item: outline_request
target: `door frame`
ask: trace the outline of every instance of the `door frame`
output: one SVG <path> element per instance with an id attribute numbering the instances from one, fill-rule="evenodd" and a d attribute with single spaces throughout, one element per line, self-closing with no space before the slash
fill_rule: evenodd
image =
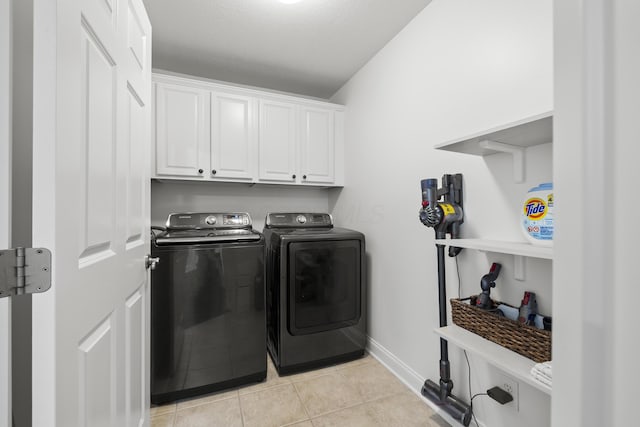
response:
<path id="1" fill-rule="evenodd" d="M 10 248 L 11 236 L 11 193 L 12 123 L 12 83 L 12 27 L 11 23 L 12 9 L 12 0 L 0 0 L 0 249 Z M 12 425 L 11 376 L 11 307 L 10 298 L 2 298 L 0 302 L 0 427 L 8 427 Z"/>
<path id="2" fill-rule="evenodd" d="M 638 119 L 640 92 L 636 78 L 640 72 L 640 58 L 637 54 L 639 3 L 625 0 L 567 0 L 554 3 L 554 191 L 556 197 L 553 280 L 553 358 L 552 427 L 578 426 L 627 425 L 635 404 L 635 391 L 640 378 L 636 365 L 640 349 L 635 322 L 626 320 L 636 311 L 635 298 L 637 279 L 637 244 L 640 234 L 633 215 L 640 204 L 636 196 L 640 173 L 636 163 L 640 155 Z M 619 206 L 630 216 L 620 216 Z"/>
<path id="3" fill-rule="evenodd" d="M 51 207 L 55 205 L 55 181 L 41 178 L 49 175 L 52 167 L 50 159 L 55 158 L 56 142 L 56 126 L 57 38 L 57 1 L 45 0 L 33 0 L 34 27 L 33 40 L 33 134 L 34 148 L 37 140 L 39 149 L 33 151 L 33 212 L 48 212 L 53 215 Z M 32 426 L 50 425 L 56 419 L 55 408 L 57 399 L 65 397 L 56 395 L 54 386 L 55 364 L 55 355 L 36 358 L 35 355 L 48 353 L 55 343 L 54 323 L 55 319 L 53 310 L 57 287 L 53 286 L 46 292 L 32 296 L 32 320 L 34 326 L 32 336 L 32 397 Z M 55 248 L 55 230 L 47 228 L 44 221 L 32 221 L 33 247 Z M 52 252 L 52 265 L 55 265 L 56 252 Z M 36 323 L 41 326 L 35 328 Z"/>

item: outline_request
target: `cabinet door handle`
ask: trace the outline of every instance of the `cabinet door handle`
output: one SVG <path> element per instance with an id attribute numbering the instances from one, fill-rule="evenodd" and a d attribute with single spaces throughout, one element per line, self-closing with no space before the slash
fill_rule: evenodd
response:
<path id="1" fill-rule="evenodd" d="M 204 172 L 203 169 L 198 169 L 198 173 L 201 174 Z"/>
<path id="2" fill-rule="evenodd" d="M 304 179 L 302 180 L 305 180 L 307 179 L 307 176 L 305 175 L 304 174 L 302 178 Z"/>
<path id="3" fill-rule="evenodd" d="M 217 171 L 215 169 L 211 171 L 212 175 L 216 175 Z"/>
<path id="4" fill-rule="evenodd" d="M 292 176 L 292 179 L 295 179 L 296 177 L 296 176 L 294 173 Z"/>

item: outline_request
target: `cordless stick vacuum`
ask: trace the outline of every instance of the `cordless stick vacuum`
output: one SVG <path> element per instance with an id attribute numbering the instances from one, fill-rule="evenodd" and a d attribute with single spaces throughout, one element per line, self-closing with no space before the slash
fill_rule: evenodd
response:
<path id="1" fill-rule="evenodd" d="M 425 179 L 421 181 L 422 195 L 422 206 L 419 212 L 419 218 L 425 226 L 434 228 L 436 239 L 444 239 L 448 232 L 453 240 L 459 237 L 460 226 L 463 222 L 462 174 L 449 175 L 445 174 L 442 178 L 442 188 L 438 188 L 438 179 Z M 472 414 L 470 406 L 452 394 L 453 383 L 450 377 L 450 363 L 448 357 L 448 343 L 444 338 L 440 338 L 440 378 L 439 385 L 427 378 L 421 390 L 422 395 L 441 408 L 464 426 L 469 426 Z M 441 327 L 447 326 L 447 309 L 444 244 L 437 243 L 439 300 L 439 318 Z M 450 245 L 449 250 L 449 257 L 456 257 L 462 249 Z"/>

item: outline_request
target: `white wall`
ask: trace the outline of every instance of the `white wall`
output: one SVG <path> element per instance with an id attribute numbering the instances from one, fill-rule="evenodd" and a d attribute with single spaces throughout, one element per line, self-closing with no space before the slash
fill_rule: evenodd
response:
<path id="1" fill-rule="evenodd" d="M 464 173 L 465 182 L 465 222 L 462 236 L 523 239 L 517 223 L 521 199 L 529 187 L 552 179 L 551 148 L 550 143 L 527 150 L 526 183 L 514 184 L 509 155 L 484 158 L 434 150 L 436 144 L 551 110 L 552 106 L 552 2 L 524 0 L 434 0 L 331 99 L 347 106 L 345 143 L 346 185 L 343 190 L 331 190 L 329 205 L 338 223 L 365 232 L 371 265 L 369 334 L 373 341 L 373 349 L 416 390 L 424 378 L 438 379 L 439 341 L 431 331 L 438 326 L 436 255 L 433 230 L 422 227 L 416 215 L 420 204 L 420 179 L 431 177 L 439 178 L 445 173 Z M 551 262 L 528 259 L 526 282 L 514 281 L 512 256 L 465 251 L 458 257 L 463 295 L 479 292 L 479 280 L 494 260 L 504 264 L 494 297 L 518 306 L 524 290 L 536 291 L 541 311 L 551 315 Z M 492 427 L 541 426 L 550 424 L 550 396 L 520 383 L 520 410 L 500 405 L 484 396 L 476 399 L 473 406 L 480 422 Z M 483 392 L 496 384 L 499 372 L 477 357 L 471 356 L 473 393 Z M 454 393 L 468 400 L 467 368 L 459 349 L 450 345 Z M 448 260 L 448 296 L 458 295 L 454 260 Z"/>
<path id="2" fill-rule="evenodd" d="M 230 211 L 249 212 L 253 221 L 253 227 L 259 231 L 263 229 L 265 216 L 268 212 L 287 211 L 328 212 L 328 194 L 327 189 L 317 188 L 305 188 L 270 185 L 254 185 L 235 183 L 209 183 L 174 181 L 157 181 L 153 180 L 151 190 L 151 225 L 164 226 L 168 215 L 174 212 L 221 212 Z"/>

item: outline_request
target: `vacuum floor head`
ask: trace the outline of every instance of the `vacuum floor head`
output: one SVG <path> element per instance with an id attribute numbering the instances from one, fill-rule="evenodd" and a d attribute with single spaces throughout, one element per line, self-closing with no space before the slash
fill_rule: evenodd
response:
<path id="1" fill-rule="evenodd" d="M 420 393 L 456 420 L 466 427 L 470 425 L 472 415 L 471 410 L 471 406 L 467 404 L 451 394 L 447 395 L 444 401 L 440 399 L 440 386 L 432 381 L 430 380 L 426 380 Z"/>

